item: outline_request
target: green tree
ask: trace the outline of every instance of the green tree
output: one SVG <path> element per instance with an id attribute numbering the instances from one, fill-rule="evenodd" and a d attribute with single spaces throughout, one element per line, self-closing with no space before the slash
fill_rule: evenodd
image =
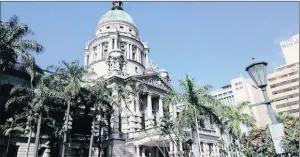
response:
<path id="1" fill-rule="evenodd" d="M 38 151 L 40 133 L 42 122 L 42 120 L 44 112 L 48 112 L 50 110 L 49 105 L 52 102 L 56 99 L 62 99 L 63 97 L 60 93 L 53 90 L 50 81 L 51 83 L 51 77 L 47 76 L 43 76 L 36 85 L 37 86 L 16 86 L 12 89 L 11 93 L 11 97 L 8 101 L 5 108 L 9 108 L 11 104 L 22 104 L 25 106 L 17 106 L 17 107 L 22 109 L 23 107 L 23 113 L 30 113 L 32 114 L 28 116 L 33 116 L 32 119 L 36 120 L 36 130 L 35 139 L 34 156 L 36 156 Z M 16 106 L 12 107 L 16 109 Z"/>
<path id="2" fill-rule="evenodd" d="M 107 113 L 111 113 L 111 107 L 112 109 L 110 102 L 112 101 L 110 96 L 111 90 L 110 88 L 107 88 L 108 84 L 106 83 L 108 82 L 101 78 L 96 81 L 85 87 L 84 88 L 87 92 L 89 94 L 85 95 L 84 96 L 83 92 L 80 93 L 81 99 L 86 107 L 91 108 L 93 107 L 92 111 L 93 113 L 93 117 L 91 134 L 89 148 L 89 157 L 93 156 L 92 155 L 92 148 L 94 140 L 94 136 L 96 132 L 100 132 L 99 133 L 98 137 L 101 136 L 101 129 L 100 124 L 102 120 L 103 122 L 104 117 L 103 115 Z M 95 126 L 96 124 L 97 122 L 99 125 L 99 130 L 96 130 Z M 99 152 L 101 148 L 99 144 Z M 99 143 L 101 142 L 100 140 Z"/>
<path id="3" fill-rule="evenodd" d="M 25 24 L 20 24 L 19 22 L 19 18 L 15 15 L 14 15 L 6 22 L 1 22 L 0 25 L 0 71 L 4 71 L 8 68 L 13 68 L 19 61 L 21 64 L 21 66 L 25 68 L 28 73 L 31 77 L 31 81 L 33 80 L 34 76 L 34 69 L 38 67 L 36 66 L 35 62 L 35 58 L 31 55 L 32 52 L 38 54 L 43 52 L 44 51 L 44 47 L 40 44 L 37 42 L 33 40 L 25 39 L 28 35 L 32 35 L 33 31 Z"/>
<path id="4" fill-rule="evenodd" d="M 184 79 L 180 81 L 180 86 L 182 90 L 180 93 L 175 92 L 171 92 L 165 95 L 164 104 L 182 104 L 181 111 L 177 117 L 174 124 L 176 129 L 180 134 L 180 136 L 183 136 L 186 128 L 191 128 L 191 132 L 194 141 L 197 145 L 198 150 L 194 152 L 196 156 L 200 154 L 200 136 L 198 131 L 199 127 L 198 125 L 201 120 L 209 119 L 212 124 L 221 125 L 221 121 L 218 116 L 218 113 L 216 109 L 217 101 L 213 97 L 209 95 L 210 86 L 196 86 L 193 80 L 186 75 Z"/>
<path id="5" fill-rule="evenodd" d="M 1 126 L 1 130 L 2 130 L 4 135 L 9 137 L 8 138 L 8 139 L 6 151 L 6 156 L 8 156 L 9 148 L 11 140 L 11 137 L 13 133 L 19 133 L 24 132 L 24 124 L 23 124 L 19 122 L 18 123 L 18 118 L 14 117 L 12 118 L 10 118 L 6 120 L 5 124 Z"/>
<path id="6" fill-rule="evenodd" d="M 67 61 L 62 61 L 62 64 L 58 66 L 51 66 L 50 65 L 49 70 L 53 70 L 54 74 L 52 78 L 54 81 L 55 79 L 57 83 L 56 88 L 58 89 L 56 90 L 62 92 L 66 101 L 64 104 L 67 104 L 66 115 L 65 121 L 64 124 L 64 130 L 62 150 L 62 157 L 66 156 L 65 155 L 65 147 L 67 140 L 68 133 L 67 130 L 68 120 L 69 122 L 70 111 L 71 107 L 75 107 L 77 103 L 77 97 L 83 85 L 90 82 L 89 79 L 88 79 L 91 73 L 89 73 L 85 70 L 83 66 L 80 66 L 78 61 L 74 61 L 70 63 L 66 62 Z"/>
<path id="7" fill-rule="evenodd" d="M 222 141 L 223 139 L 222 145 L 223 149 L 225 146 L 225 150 L 228 154 L 233 152 L 236 156 L 241 156 L 240 151 L 241 151 L 240 138 L 241 138 L 243 134 L 241 131 L 241 127 L 242 125 L 246 126 L 250 126 L 253 124 L 254 120 L 247 112 L 245 112 L 248 106 L 248 102 L 243 102 L 235 106 L 231 105 L 223 104 L 218 105 L 219 109 L 218 108 L 219 116 L 222 120 L 223 128 L 224 132 L 220 132 L 222 133 Z"/>

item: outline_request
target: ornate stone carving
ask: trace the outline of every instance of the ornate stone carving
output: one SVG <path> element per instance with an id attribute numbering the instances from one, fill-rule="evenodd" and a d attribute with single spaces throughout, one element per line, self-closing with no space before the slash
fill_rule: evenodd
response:
<path id="1" fill-rule="evenodd" d="M 148 67 L 147 66 L 147 71 L 154 72 L 158 72 L 158 67 L 156 64 L 155 67 L 152 61 L 150 61 Z"/>
<path id="2" fill-rule="evenodd" d="M 144 77 L 143 81 L 154 86 L 164 89 L 168 89 L 167 88 L 160 79 L 152 79 L 154 78 L 145 79 Z"/>
<path id="3" fill-rule="evenodd" d="M 112 50 L 109 54 L 109 56 L 107 60 L 107 63 L 109 67 L 108 70 L 108 75 L 111 76 L 127 76 L 126 70 L 126 66 L 127 62 L 124 57 L 124 53 L 119 49 L 114 49 L 116 50 Z"/>

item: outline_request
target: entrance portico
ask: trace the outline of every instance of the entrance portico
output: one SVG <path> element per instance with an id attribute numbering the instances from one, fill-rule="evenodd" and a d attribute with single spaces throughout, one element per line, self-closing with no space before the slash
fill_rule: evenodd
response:
<path id="1" fill-rule="evenodd" d="M 142 131 L 137 133 L 137 138 L 130 142 L 131 144 L 135 145 L 136 149 L 136 157 L 166 157 L 177 156 L 181 151 L 182 153 L 182 145 L 180 142 L 171 140 L 176 138 L 174 134 L 173 135 L 171 134 L 172 139 L 168 135 L 163 136 L 159 134 L 160 132 L 161 131 L 156 130 L 160 128 L 155 128 L 147 131 Z M 178 148 L 178 149 L 175 148 L 179 147 Z M 177 150 L 179 149 L 180 151 Z"/>

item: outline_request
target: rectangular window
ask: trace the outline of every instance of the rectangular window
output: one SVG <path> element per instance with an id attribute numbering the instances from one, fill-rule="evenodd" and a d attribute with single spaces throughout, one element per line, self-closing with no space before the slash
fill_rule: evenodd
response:
<path id="1" fill-rule="evenodd" d="M 268 79 L 269 83 L 270 82 L 277 80 L 277 77 L 272 78 Z"/>
<path id="2" fill-rule="evenodd" d="M 134 51 L 132 54 L 132 60 L 135 60 L 135 56 L 136 58 L 135 54 L 136 55 Z"/>
<path id="3" fill-rule="evenodd" d="M 270 88 L 274 88 L 285 85 L 296 82 L 300 81 L 299 80 L 299 78 L 295 78 L 295 79 L 284 81 L 276 84 L 270 85 Z"/>
<path id="4" fill-rule="evenodd" d="M 286 74 L 284 75 L 282 75 L 277 78 L 281 79 L 289 76 Z"/>
<path id="5" fill-rule="evenodd" d="M 89 55 L 87 55 L 87 59 L 86 64 L 89 64 Z"/>
<path id="6" fill-rule="evenodd" d="M 286 92 L 294 90 L 299 88 L 299 86 L 295 86 L 291 87 L 279 90 L 272 92 L 273 96 L 274 95 Z"/>
<path id="7" fill-rule="evenodd" d="M 299 76 L 299 71 L 295 71 L 295 72 L 290 73 L 287 75 L 292 76 L 298 74 Z"/>
<path id="8" fill-rule="evenodd" d="M 298 105 L 300 103 L 298 101 L 294 101 L 292 102 L 285 103 L 277 105 L 276 104 L 276 108 L 280 108 L 287 107 L 295 105 Z"/>

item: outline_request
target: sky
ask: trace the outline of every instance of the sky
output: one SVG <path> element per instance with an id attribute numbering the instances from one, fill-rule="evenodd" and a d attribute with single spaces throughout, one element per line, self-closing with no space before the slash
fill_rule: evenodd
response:
<path id="1" fill-rule="evenodd" d="M 245 71 L 245 67 L 254 61 L 250 60 L 255 56 L 255 61 L 265 61 L 269 63 L 268 68 L 270 73 L 274 68 L 285 64 L 279 43 L 295 34 L 299 33 L 299 2 L 124 2 L 124 10 L 132 16 L 139 30 L 141 40 L 147 41 L 150 48 L 150 59 L 161 68 L 166 69 L 169 73 L 174 87 L 178 89 L 179 85 L 178 80 L 182 79 L 187 74 L 198 83 L 203 85 L 210 84 L 216 89 L 224 85 L 229 84 L 231 79 L 242 76 L 249 77 Z M 1 20 L 5 21 L 14 14 L 20 17 L 20 23 L 28 24 L 35 34 L 29 38 L 35 40 L 45 46 L 45 53 L 36 56 L 37 62 L 41 67 L 45 68 L 50 65 L 56 64 L 63 60 L 70 61 L 79 60 L 83 65 L 84 53 L 84 49 L 87 41 L 93 39 L 97 23 L 101 17 L 111 8 L 111 2 L 1 2 Z"/>

